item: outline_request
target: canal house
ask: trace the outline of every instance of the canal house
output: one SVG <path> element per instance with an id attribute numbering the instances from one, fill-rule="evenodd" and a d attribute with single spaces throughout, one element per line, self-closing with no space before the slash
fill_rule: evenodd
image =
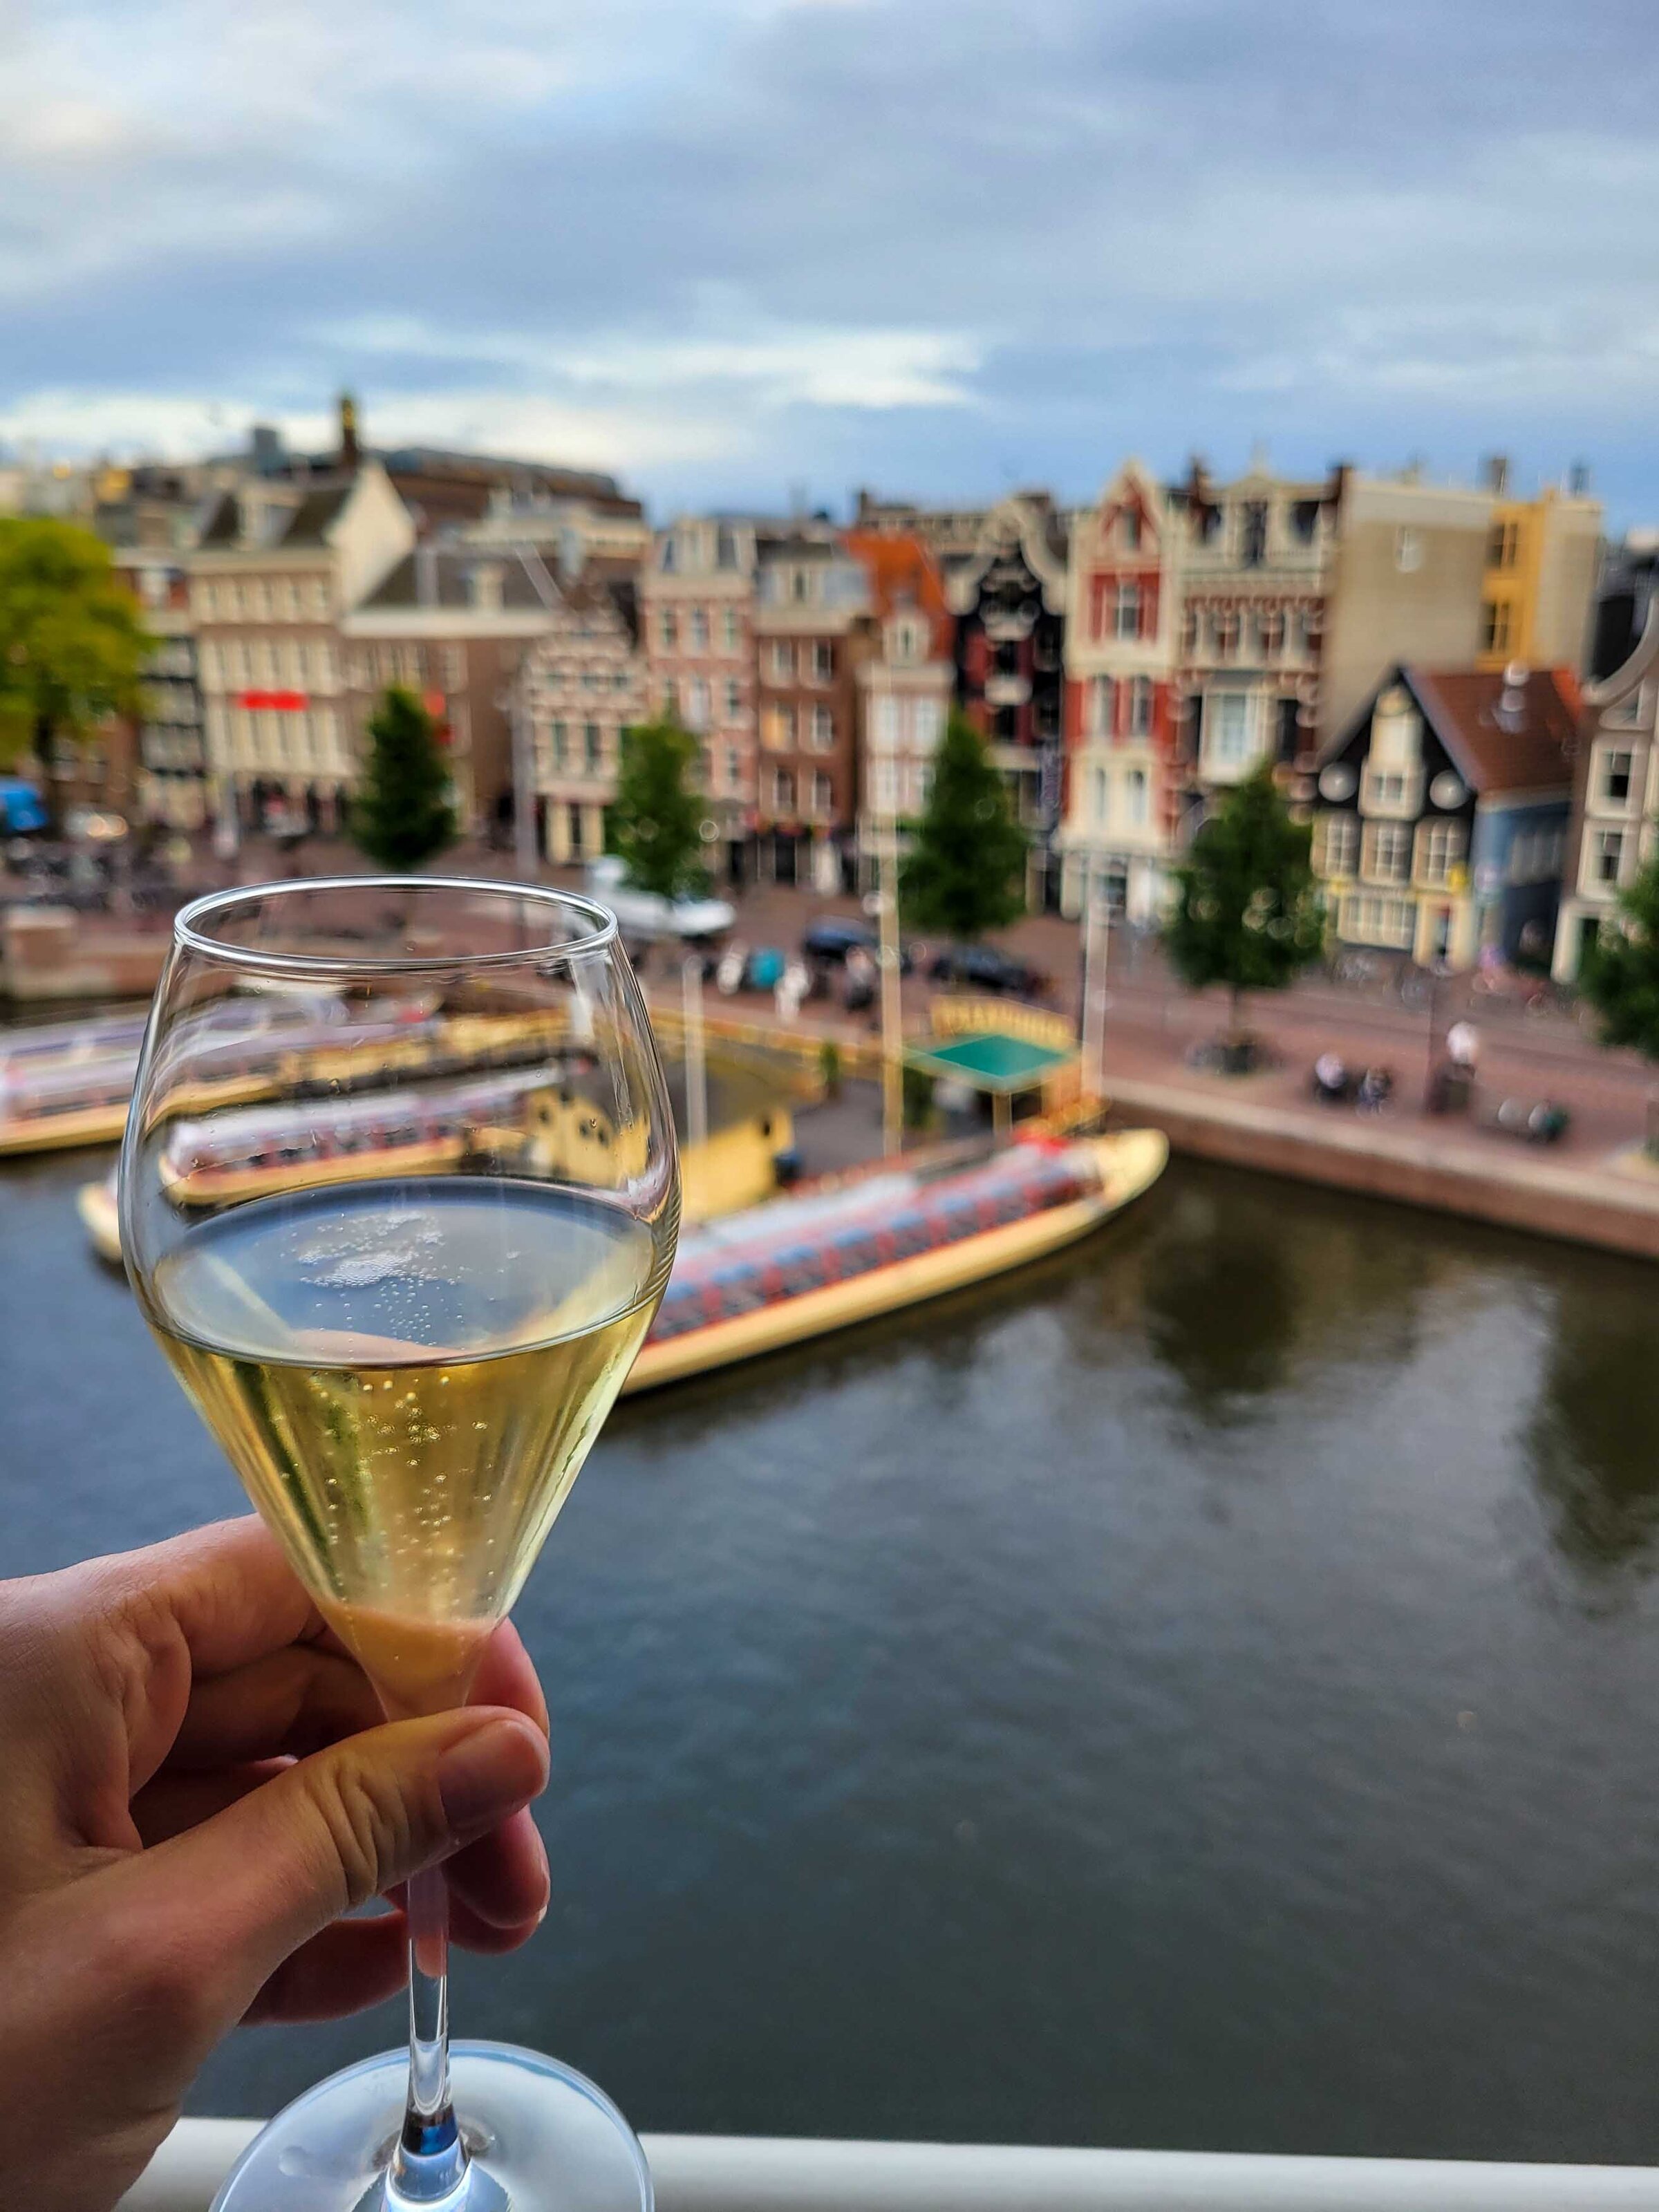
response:
<path id="1" fill-rule="evenodd" d="M 1577 703 L 1574 682 L 1567 672 L 1510 666 L 1499 673 L 1432 671 L 1402 664 L 1390 671 L 1323 758 L 1316 777 L 1312 861 L 1325 889 L 1334 937 L 1342 945 L 1404 954 L 1419 963 L 1468 967 L 1490 946 L 1504 958 L 1547 957 L 1553 934 L 1563 845 L 1570 809 Z"/>

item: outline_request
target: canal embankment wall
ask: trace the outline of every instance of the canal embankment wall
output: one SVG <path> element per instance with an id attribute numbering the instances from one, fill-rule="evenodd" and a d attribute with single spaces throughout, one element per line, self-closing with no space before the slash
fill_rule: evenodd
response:
<path id="1" fill-rule="evenodd" d="M 1652 1259 L 1659 1259 L 1659 1183 L 1610 1161 L 1573 1164 L 1516 1143 L 1508 1151 L 1496 1137 L 1480 1144 L 1446 1124 L 1444 1135 L 1391 1126 L 1385 1118 L 1292 1109 L 1141 1079 L 1109 1083 L 1115 1123 L 1159 1127 L 1177 1152 Z"/>

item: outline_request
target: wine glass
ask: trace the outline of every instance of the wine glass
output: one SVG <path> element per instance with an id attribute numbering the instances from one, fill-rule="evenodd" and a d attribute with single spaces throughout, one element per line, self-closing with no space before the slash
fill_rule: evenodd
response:
<path id="1" fill-rule="evenodd" d="M 646 1334 L 672 1265 L 680 1206 L 672 1116 L 643 1002 L 608 912 L 582 897 L 533 885 L 375 878 L 282 882 L 202 897 L 180 912 L 144 1042 L 120 1167 L 121 1242 L 137 1296 L 173 1367 L 325 1617 L 362 1662 L 394 1717 L 464 1704 L 485 1642 L 514 1601 Z M 260 2134 L 220 2192 L 225 2212 L 394 2212 L 559 2206 L 561 2212 L 636 2212 L 652 2202 L 643 2154 L 617 2108 L 578 2073 L 524 2050 L 447 2041 L 447 1889 L 439 1869 L 409 1883 L 410 2048 L 353 2067 L 303 2095 Z"/>

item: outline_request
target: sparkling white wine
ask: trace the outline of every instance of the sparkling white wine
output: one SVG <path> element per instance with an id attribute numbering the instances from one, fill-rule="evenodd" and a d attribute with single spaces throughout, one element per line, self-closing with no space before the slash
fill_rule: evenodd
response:
<path id="1" fill-rule="evenodd" d="M 463 1696 L 483 1638 L 514 1598 L 643 1340 L 665 1276 L 650 1229 L 601 1198 L 515 1180 L 454 1177 L 365 1183 L 261 1200 L 234 1208 L 195 1227 L 155 1268 L 152 1322 L 181 1381 L 318 1601 L 398 1709 L 434 1709 Z"/>

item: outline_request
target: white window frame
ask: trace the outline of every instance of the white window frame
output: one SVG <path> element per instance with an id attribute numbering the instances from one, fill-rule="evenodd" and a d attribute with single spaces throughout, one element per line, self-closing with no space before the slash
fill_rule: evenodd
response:
<path id="1" fill-rule="evenodd" d="M 1148 825 L 1150 809 L 1150 778 L 1146 769 L 1132 766 L 1126 771 L 1123 780 L 1124 812 L 1126 827 L 1131 830 L 1144 830 Z"/>
<path id="2" fill-rule="evenodd" d="M 1314 869 L 1320 877 L 1329 879 L 1350 878 L 1356 874 L 1360 845 L 1360 822 L 1358 814 L 1347 810 L 1324 810 L 1316 817 Z"/>
<path id="3" fill-rule="evenodd" d="M 1425 889 L 1443 890 L 1449 888 L 1452 871 L 1463 864 L 1467 849 L 1467 830 L 1462 820 L 1445 818 L 1425 820 L 1419 824 L 1414 848 L 1413 881 Z"/>
<path id="4" fill-rule="evenodd" d="M 1392 888 L 1407 886 L 1411 879 L 1413 855 L 1413 834 L 1409 823 L 1387 817 L 1366 822 L 1362 842 L 1360 876 L 1363 882 Z M 1393 856 L 1386 866 L 1382 857 L 1385 842 Z"/>
<path id="5" fill-rule="evenodd" d="M 1142 598 L 1140 584 L 1136 579 L 1121 579 L 1116 585 L 1114 601 L 1113 635 L 1118 640 L 1133 640 L 1139 637 L 1142 616 Z"/>
<path id="6" fill-rule="evenodd" d="M 1133 737 L 1144 737 L 1151 733 L 1152 723 L 1154 691 L 1152 679 L 1146 676 L 1136 676 L 1130 681 L 1127 722 L 1128 734 Z"/>
<path id="7" fill-rule="evenodd" d="M 1619 738 L 1609 740 L 1598 738 L 1595 745 L 1592 774 L 1595 809 L 1602 812 L 1634 813 L 1638 804 L 1638 764 L 1637 749 L 1632 742 Z M 1622 799 L 1613 797 L 1607 789 L 1613 761 L 1622 757 L 1627 763 L 1627 781 L 1626 794 Z"/>

